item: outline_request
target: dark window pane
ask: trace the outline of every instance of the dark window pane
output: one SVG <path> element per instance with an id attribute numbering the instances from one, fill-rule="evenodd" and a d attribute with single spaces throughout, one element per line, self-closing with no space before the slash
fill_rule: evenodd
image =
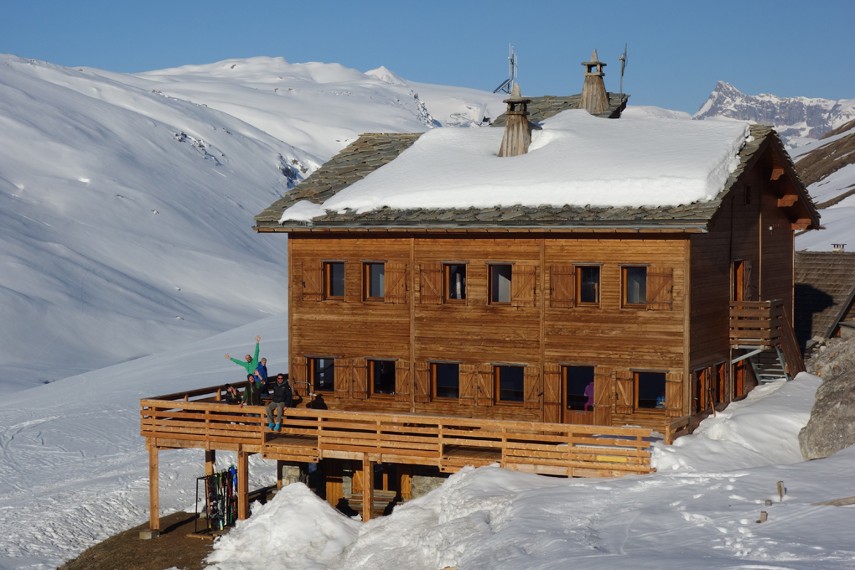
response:
<path id="1" fill-rule="evenodd" d="M 600 267 L 579 267 L 579 274 L 580 283 L 579 296 L 580 294 L 579 302 L 595 304 L 599 302 Z"/>
<path id="2" fill-rule="evenodd" d="M 626 289 L 626 304 L 635 305 L 641 305 L 646 304 L 646 281 L 647 267 L 625 267 Z"/>
<path id="3" fill-rule="evenodd" d="M 334 391 L 334 359 L 326 358 L 317 358 L 312 360 L 312 375 L 313 389 L 316 391 Z"/>
<path id="4" fill-rule="evenodd" d="M 524 399 L 524 367 L 520 366 L 497 366 L 498 380 L 498 400 L 506 402 L 522 402 Z"/>
<path id="5" fill-rule="evenodd" d="M 372 393 L 377 394 L 394 394 L 395 390 L 395 361 L 383 361 L 377 360 L 371 361 L 372 369 Z"/>
<path id="6" fill-rule="evenodd" d="M 511 303 L 511 289 L 512 269 L 512 265 L 490 265 L 491 292 L 491 302 L 496 303 Z"/>
<path id="7" fill-rule="evenodd" d="M 570 366 L 565 368 L 566 381 L 567 409 L 574 410 L 584 411 L 593 409 L 594 367 L 590 366 Z"/>
<path id="8" fill-rule="evenodd" d="M 367 296 L 370 298 L 383 298 L 385 291 L 385 265 L 382 263 L 371 263 L 367 265 Z"/>
<path id="9" fill-rule="evenodd" d="M 452 300 L 464 300 L 466 297 L 466 265 L 460 264 L 450 264 L 446 266 L 446 298 Z"/>
<path id="10" fill-rule="evenodd" d="M 638 408 L 665 408 L 665 386 L 666 384 L 665 373 L 659 372 L 637 372 L 638 400 Z"/>
<path id="11" fill-rule="evenodd" d="M 437 363 L 433 364 L 434 370 L 434 377 L 436 385 L 436 398 L 459 398 L 459 365 L 455 363 Z"/>
<path id="12" fill-rule="evenodd" d="M 344 297 L 344 262 L 331 262 L 326 264 L 327 274 L 327 297 Z"/>

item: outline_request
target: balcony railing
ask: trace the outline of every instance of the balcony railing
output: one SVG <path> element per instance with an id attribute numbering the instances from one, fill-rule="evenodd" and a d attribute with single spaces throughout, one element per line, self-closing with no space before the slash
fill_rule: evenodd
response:
<path id="1" fill-rule="evenodd" d="M 287 409 L 281 432 L 267 430 L 265 407 L 228 405 L 217 401 L 217 387 L 141 400 L 141 434 L 156 448 L 198 448 L 261 453 L 266 458 L 288 461 L 313 462 L 326 458 L 359 460 L 367 458 L 377 462 L 435 466 L 444 472 L 454 472 L 467 465 L 481 466 L 496 463 L 505 468 L 537 473 L 568 476 L 615 476 L 650 472 L 650 446 L 655 439 L 650 428 L 593 426 L 402 414 L 356 412 L 299 408 Z"/>

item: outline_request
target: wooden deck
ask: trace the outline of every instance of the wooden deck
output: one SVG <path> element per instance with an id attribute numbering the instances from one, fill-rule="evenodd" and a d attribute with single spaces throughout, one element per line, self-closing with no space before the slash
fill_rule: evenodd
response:
<path id="1" fill-rule="evenodd" d="M 268 431 L 265 407 L 228 405 L 218 401 L 215 387 L 141 400 L 141 432 L 150 451 L 152 484 L 152 530 L 157 530 L 154 517 L 157 510 L 157 454 L 159 450 L 187 448 L 234 451 L 238 453 L 239 480 L 246 481 L 247 456 L 258 452 L 266 459 L 288 462 L 315 463 L 323 459 L 361 461 L 366 474 L 374 463 L 432 466 L 446 473 L 456 472 L 466 466 L 497 464 L 504 468 L 534 473 L 572 477 L 600 477 L 650 473 L 651 443 L 656 440 L 650 428 L 576 425 L 384 413 L 355 412 L 298 408 L 287 409 L 281 432 Z M 248 505 L 239 502 L 239 518 L 248 517 Z M 369 492 L 365 499 L 368 504 L 371 499 Z"/>

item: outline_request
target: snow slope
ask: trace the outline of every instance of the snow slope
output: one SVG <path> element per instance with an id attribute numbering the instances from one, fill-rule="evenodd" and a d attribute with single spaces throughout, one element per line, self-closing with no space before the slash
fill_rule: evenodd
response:
<path id="1" fill-rule="evenodd" d="M 499 96 L 469 89 L 415 85 L 363 73 L 334 64 L 289 64 L 273 57 L 237 60 L 131 76 L 90 69 L 74 69 L 0 54 L 0 267 L 0 394 L 157 352 L 174 344 L 205 337 L 285 310 L 284 238 L 252 234 L 253 217 L 363 130 L 415 131 L 441 124 L 411 92 L 420 88 L 442 119 L 460 125 L 463 115 L 475 121 L 502 103 Z"/>

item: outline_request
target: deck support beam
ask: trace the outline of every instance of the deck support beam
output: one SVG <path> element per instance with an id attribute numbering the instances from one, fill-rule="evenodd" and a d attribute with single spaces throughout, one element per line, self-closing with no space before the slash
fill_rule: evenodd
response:
<path id="1" fill-rule="evenodd" d="M 160 534 L 159 499 L 159 451 L 156 445 L 152 443 L 148 446 L 149 454 L 149 470 L 150 520 L 149 531 L 140 531 L 140 539 L 148 539 L 157 538 Z"/>
<path id="2" fill-rule="evenodd" d="M 283 471 L 286 461 L 277 459 L 276 462 L 276 486 L 277 490 L 281 490 L 283 486 Z"/>
<path id="3" fill-rule="evenodd" d="M 238 464 L 237 468 L 238 486 L 238 520 L 244 520 L 249 518 L 249 511 L 248 462 L 249 454 L 241 449 L 237 453 L 237 458 Z"/>
<path id="4" fill-rule="evenodd" d="M 363 522 L 370 520 L 372 515 L 374 483 L 374 463 L 367 453 L 363 456 L 362 469 L 363 488 L 362 497 L 362 518 Z"/>
<path id="5" fill-rule="evenodd" d="M 215 470 L 216 456 L 216 450 L 205 450 L 205 474 L 208 476 L 213 475 Z"/>

